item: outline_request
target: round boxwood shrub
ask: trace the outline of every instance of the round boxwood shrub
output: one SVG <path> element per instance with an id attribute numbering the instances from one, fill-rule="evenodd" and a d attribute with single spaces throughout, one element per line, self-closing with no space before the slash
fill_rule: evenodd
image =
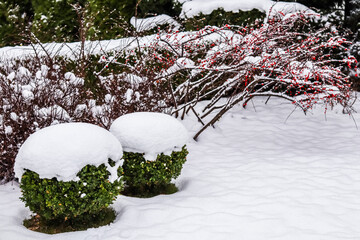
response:
<path id="1" fill-rule="evenodd" d="M 143 197 L 149 197 L 161 194 L 168 194 L 176 192 L 177 188 L 174 184 L 170 184 L 171 180 L 179 176 L 188 152 L 185 145 L 188 140 L 188 132 L 181 122 L 169 115 L 161 113 L 147 112 L 137 112 L 124 115 L 116 119 L 112 124 L 109 131 L 119 140 L 124 150 L 123 161 L 123 178 L 125 182 L 125 188 L 123 192 L 124 195 Z"/>
<path id="2" fill-rule="evenodd" d="M 83 230 L 92 227 L 96 227 L 108 224 L 115 219 L 115 213 L 109 206 L 121 191 L 123 184 L 119 170 L 122 163 L 121 158 L 123 154 L 120 142 L 107 130 L 92 124 L 82 123 L 66 123 L 55 125 L 41 129 L 30 136 L 21 147 L 17 155 L 14 168 L 15 174 L 19 178 L 22 195 L 21 199 L 36 215 L 29 220 L 24 220 L 24 225 L 33 230 L 49 233 L 55 233 L 67 231 Z"/>
<path id="3" fill-rule="evenodd" d="M 113 183 L 108 180 L 110 174 L 107 170 L 104 163 L 99 166 L 85 165 L 77 175 L 79 181 L 59 181 L 55 178 L 50 179 L 44 178 L 40 178 L 36 172 L 26 170 L 21 179 L 20 187 L 22 191 L 22 195 L 21 199 L 30 210 L 36 213 L 45 221 L 57 221 L 62 222 L 67 221 L 73 224 L 80 224 L 91 220 L 93 215 L 98 215 L 114 201 L 123 188 L 122 179 L 116 180 Z"/>
<path id="4" fill-rule="evenodd" d="M 183 146 L 181 151 L 173 151 L 169 156 L 162 153 L 158 155 L 155 161 L 146 160 L 143 153 L 125 152 L 123 156 L 124 161 L 123 166 L 123 179 L 126 186 L 123 194 L 126 195 L 144 197 L 149 197 L 161 194 L 170 194 L 177 191 L 176 185 L 171 184 L 171 180 L 176 178 L 180 175 L 183 164 L 185 163 L 188 152 L 185 146 Z"/>

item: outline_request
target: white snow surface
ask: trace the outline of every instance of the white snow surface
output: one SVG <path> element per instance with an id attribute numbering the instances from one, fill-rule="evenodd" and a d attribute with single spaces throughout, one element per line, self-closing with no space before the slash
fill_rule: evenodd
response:
<path id="1" fill-rule="evenodd" d="M 157 155 L 161 153 L 168 155 L 173 151 L 179 151 L 189 140 L 188 132 L 181 122 L 180 122 L 175 118 L 166 114 L 149 112 L 137 112 L 124 115 L 115 120 L 110 127 L 110 132 L 114 134 L 121 143 L 125 152 L 134 152 L 145 153 L 144 158 L 151 161 L 156 160 Z"/>
<path id="2" fill-rule="evenodd" d="M 66 123 L 50 126 L 42 129 L 30 135 L 21 147 L 15 160 L 15 167 L 14 165 L 15 176 L 20 179 L 25 169 L 35 171 L 42 178 L 51 178 L 55 177 L 59 180 L 64 181 L 77 180 L 76 174 L 87 164 L 98 166 L 105 163 L 109 172 L 111 173 L 110 180 L 112 182 L 117 179 L 117 168 L 122 162 L 122 147 L 119 141 L 108 131 L 98 126 L 86 123 Z M 117 163 L 113 168 L 108 163 L 108 157 Z"/>
<path id="3" fill-rule="evenodd" d="M 10 183 L 0 186 L 0 240 L 62 240 L 66 239 L 89 240 L 153 240 L 157 239 L 176 240 L 192 239 L 223 240 L 360 240 L 360 147 L 360 131 L 356 129 L 354 122 L 349 116 L 341 113 L 341 108 L 336 108 L 324 115 L 324 109 L 319 106 L 305 116 L 298 108 L 287 118 L 294 109 L 293 105 L 280 99 L 271 98 L 265 106 L 266 98 L 254 99 L 255 109 L 250 101 L 247 110 L 237 106 L 231 110 L 212 128 L 207 129 L 200 137 L 198 142 L 193 141 L 187 144 L 189 154 L 181 174 L 174 183 L 179 187 L 179 192 L 171 195 L 162 195 L 147 199 L 119 196 L 112 206 L 117 211 L 117 218 L 111 225 L 85 231 L 49 235 L 31 231 L 22 226 L 23 219 L 30 217 L 30 211 L 19 199 L 21 193 L 17 183 Z M 201 126 L 193 115 L 189 115 L 183 123 L 193 135 Z M 359 125 L 360 120 L 360 102 L 354 107 L 358 111 L 353 116 Z"/>
<path id="4" fill-rule="evenodd" d="M 138 18 L 132 17 L 130 20 L 131 25 L 135 27 L 136 31 L 140 32 L 150 30 L 158 26 L 162 25 L 167 24 L 174 27 L 174 29 L 177 29 L 181 27 L 181 26 L 178 22 L 168 15 L 164 14 L 162 14 L 156 16 L 144 18 Z"/>
<path id="5" fill-rule="evenodd" d="M 180 70 L 182 69 L 189 68 L 195 66 L 195 64 L 191 59 L 184 57 L 180 57 L 182 58 L 177 59 L 175 63 L 170 67 L 163 72 L 163 76 L 171 75 L 171 74 L 175 73 Z"/>
<path id="6" fill-rule="evenodd" d="M 36 53 L 40 56 L 46 56 L 46 53 L 50 53 L 51 56 L 63 56 L 72 59 L 76 59 L 80 56 L 81 46 L 80 42 L 65 43 L 61 43 L 51 42 L 52 43 L 36 44 L 35 43 L 34 47 L 28 46 L 9 46 L 0 48 L 0 61 L 4 61 L 8 59 L 22 59 L 34 56 L 36 55 Z M 114 40 L 90 41 L 85 41 L 85 54 L 103 54 L 115 51 L 118 51 L 126 47 L 131 47 L 135 48 L 137 44 L 134 37 L 127 38 L 123 38 Z M 147 42 L 154 37 L 146 36 L 140 39 L 140 43 Z M 40 72 L 37 76 L 39 79 L 43 73 Z M 9 75 L 8 77 L 15 77 L 15 72 L 13 75 Z"/>
<path id="7" fill-rule="evenodd" d="M 184 2 L 180 16 L 181 17 L 185 17 L 190 18 L 200 14 L 201 13 L 206 14 L 210 14 L 215 9 L 222 8 L 226 11 L 238 12 L 240 10 L 245 11 L 249 11 L 253 9 L 257 9 L 262 12 L 265 12 L 268 17 L 277 12 L 282 12 L 285 14 L 294 12 L 299 11 L 312 11 L 304 5 L 294 2 L 288 2 L 265 0 L 224 0 L 220 1 L 216 0 L 193 0 L 187 1 L 182 0 L 178 2 Z"/>

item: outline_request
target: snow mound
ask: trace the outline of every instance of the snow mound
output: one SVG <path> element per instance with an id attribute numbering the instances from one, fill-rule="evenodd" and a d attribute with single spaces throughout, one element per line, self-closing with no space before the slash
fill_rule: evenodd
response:
<path id="1" fill-rule="evenodd" d="M 178 2 L 183 2 L 182 11 L 179 17 L 186 18 L 184 17 L 190 18 L 198 15 L 201 13 L 206 14 L 210 14 L 215 9 L 222 8 L 226 11 L 237 12 L 240 10 L 245 11 L 249 11 L 253 9 L 256 9 L 262 12 L 266 12 L 267 16 L 268 17 L 277 12 L 282 12 L 285 14 L 298 11 L 305 11 L 310 10 L 305 6 L 301 4 L 294 2 L 286 2 L 266 0 L 251 0 L 253 1 L 245 0 L 224 0 L 220 1 L 216 0 L 194 0 L 192 1 L 182 0 Z"/>
<path id="2" fill-rule="evenodd" d="M 304 5 L 301 4 L 296 2 L 284 2 L 278 1 L 280 2 L 272 2 L 271 5 L 269 5 L 266 11 L 267 18 L 270 18 L 280 12 L 281 13 L 285 15 L 287 15 L 296 12 L 305 12 L 315 14 L 315 12 Z"/>
<path id="3" fill-rule="evenodd" d="M 165 77 L 165 76 L 173 74 L 180 70 L 193 67 L 195 66 L 195 64 L 191 59 L 184 57 L 180 57 L 182 58 L 177 59 L 175 63 L 170 67 L 163 72 L 163 76 Z"/>
<path id="4" fill-rule="evenodd" d="M 168 24 L 172 26 L 176 29 L 180 28 L 181 25 L 175 20 L 171 17 L 165 14 L 162 14 L 157 16 L 145 18 L 137 18 L 133 17 L 130 19 L 130 23 L 135 27 L 137 32 L 140 32 L 150 30 L 156 27 L 164 24 Z"/>
<path id="5" fill-rule="evenodd" d="M 192 1 L 187 1 L 183 4 L 182 9 L 182 13 L 181 11 L 180 17 L 186 17 L 190 18 L 200 14 L 201 13 L 206 14 L 210 14 L 214 10 L 219 9 L 217 8 L 222 8 L 226 11 L 230 11 L 237 12 L 240 10 L 249 11 L 255 8 L 263 12 L 267 10 L 268 3 L 272 1 L 268 0 L 254 0 L 250 1 L 246 0 L 247 1 L 241 0 L 243 1 L 225 0 L 221 1 L 213 0 L 194 0 Z"/>
<path id="6" fill-rule="evenodd" d="M 173 151 L 180 150 L 180 148 L 188 142 L 188 133 L 185 127 L 176 119 L 166 114 L 149 112 L 138 112 L 121 116 L 113 122 L 110 128 L 110 132 L 114 134 L 120 141 L 124 149 L 124 151 L 131 152 L 145 153 L 144 158 L 151 161 L 155 160 L 158 154 L 163 153 L 168 155 Z"/>
<path id="7" fill-rule="evenodd" d="M 20 179 L 26 169 L 36 172 L 42 178 L 51 178 L 55 177 L 61 181 L 69 181 L 77 179 L 76 175 L 82 168 L 88 164 L 98 166 L 105 163 L 111 175 L 109 180 L 112 182 L 116 180 L 117 176 L 117 168 L 122 162 L 120 160 L 122 156 L 122 147 L 119 141 L 108 131 L 98 126 L 86 123 L 65 123 L 44 128 L 31 135 L 24 143 L 21 147 L 15 160 L 15 167 L 14 165 L 15 176 Z M 108 163 L 108 157 L 116 162 L 115 167 L 110 167 Z"/>

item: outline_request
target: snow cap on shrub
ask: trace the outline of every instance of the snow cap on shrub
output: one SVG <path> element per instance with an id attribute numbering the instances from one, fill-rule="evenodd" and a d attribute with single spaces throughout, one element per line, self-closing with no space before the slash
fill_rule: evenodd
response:
<path id="1" fill-rule="evenodd" d="M 39 174 L 40 178 L 51 178 L 55 177 L 60 181 L 67 181 L 76 180 L 76 175 L 84 166 L 89 165 L 98 166 L 102 164 L 106 164 L 107 169 L 110 173 L 110 179 L 111 183 L 117 179 L 117 168 L 123 163 L 120 160 L 123 154 L 121 145 L 117 139 L 108 131 L 98 126 L 86 123 L 65 123 L 44 128 L 31 135 L 24 143 L 21 147 L 17 155 L 14 168 L 15 176 L 21 179 L 25 169 L 33 171 Z M 111 167 L 108 162 L 109 158 L 116 162 L 115 166 Z"/>
<path id="2" fill-rule="evenodd" d="M 122 144 L 124 151 L 129 152 L 145 153 L 144 158 L 147 160 L 155 160 L 158 154 L 163 153 L 168 155 L 173 151 L 180 151 L 182 146 L 184 146 L 188 140 L 188 134 L 186 128 L 176 119 L 166 114 L 149 112 L 139 112 L 135 113 L 127 114 L 116 119 L 110 127 L 110 132 L 114 134 Z"/>

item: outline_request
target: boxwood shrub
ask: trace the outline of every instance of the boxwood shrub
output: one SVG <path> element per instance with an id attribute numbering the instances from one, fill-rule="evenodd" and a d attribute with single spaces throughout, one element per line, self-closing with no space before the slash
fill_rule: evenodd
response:
<path id="1" fill-rule="evenodd" d="M 183 146 L 181 151 L 173 151 L 170 156 L 162 153 L 158 155 L 156 161 L 151 161 L 145 160 L 143 153 L 125 152 L 123 156 L 124 162 L 122 167 L 123 169 L 123 179 L 125 183 L 125 189 L 123 193 L 125 195 L 144 197 L 149 197 L 160 194 L 169 194 L 177 191 L 176 187 L 170 184 L 171 180 L 177 178 L 180 174 L 184 163 L 185 163 L 188 152 L 185 145 Z"/>
<path id="2" fill-rule="evenodd" d="M 21 200 L 34 212 L 39 216 L 41 221 L 48 222 L 67 222 L 71 225 L 82 223 L 87 223 L 91 226 L 91 221 L 94 220 L 94 216 L 98 215 L 112 203 L 123 188 L 123 183 L 121 178 L 111 183 L 108 179 L 110 174 L 107 170 L 105 164 L 102 164 L 97 167 L 92 165 L 87 165 L 81 169 L 77 175 L 79 181 L 59 181 L 55 178 L 50 179 L 42 178 L 34 171 L 26 170 L 22 177 L 20 185 L 22 192 Z M 113 162 L 109 160 L 111 165 Z"/>

